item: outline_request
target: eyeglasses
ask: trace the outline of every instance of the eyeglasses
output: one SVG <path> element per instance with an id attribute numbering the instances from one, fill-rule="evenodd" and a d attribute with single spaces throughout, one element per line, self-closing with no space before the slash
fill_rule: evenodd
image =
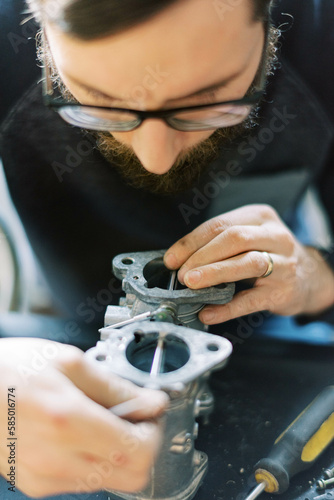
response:
<path id="1" fill-rule="evenodd" d="M 123 132 L 135 130 L 147 119 L 158 119 L 162 120 L 175 130 L 182 131 L 201 131 L 234 126 L 244 121 L 258 104 L 265 91 L 259 90 L 240 99 L 196 106 L 184 107 L 154 111 L 142 111 L 133 109 L 88 105 L 67 101 L 60 96 L 54 97 L 55 92 L 51 79 L 50 70 L 46 62 L 43 69 L 44 102 L 47 106 L 55 110 L 65 121 L 74 126 L 90 130 L 116 132 Z"/>

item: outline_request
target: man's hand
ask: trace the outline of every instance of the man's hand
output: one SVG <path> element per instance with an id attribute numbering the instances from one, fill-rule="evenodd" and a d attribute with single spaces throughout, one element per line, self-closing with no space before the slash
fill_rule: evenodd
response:
<path id="1" fill-rule="evenodd" d="M 79 349 L 47 340 L 14 338 L 16 339 L 0 339 L 0 473 L 5 477 L 11 471 L 8 462 L 9 450 L 7 446 L 8 388 L 15 387 L 16 407 L 16 455 L 17 487 L 29 496 L 38 497 L 66 493 L 83 493 L 105 489 L 136 491 L 142 489 L 148 480 L 150 468 L 155 458 L 161 442 L 161 429 L 153 419 L 161 414 L 167 405 L 167 395 L 161 392 L 140 388 L 129 382 L 112 375 L 87 359 Z M 127 415 L 131 422 L 113 415 L 108 408 L 134 398 L 141 398 L 140 410 Z"/>
<path id="2" fill-rule="evenodd" d="M 212 219 L 204 223 L 174 244 L 165 254 L 165 265 L 171 269 L 179 269 L 178 279 L 192 289 L 208 287 L 223 283 L 255 278 L 254 288 L 237 293 L 230 303 L 223 305 L 210 305 L 203 309 L 198 317 L 206 324 L 215 324 L 258 311 L 267 310 L 280 315 L 317 314 L 334 304 L 334 274 L 317 250 L 301 245 L 279 217 L 274 209 L 266 205 L 248 205 Z M 268 268 L 268 257 L 261 252 L 268 252 L 273 260 L 274 266 L 272 275 L 262 278 Z"/>

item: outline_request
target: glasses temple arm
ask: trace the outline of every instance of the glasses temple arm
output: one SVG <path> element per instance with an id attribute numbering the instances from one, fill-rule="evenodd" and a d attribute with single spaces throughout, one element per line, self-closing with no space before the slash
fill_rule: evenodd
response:
<path id="1" fill-rule="evenodd" d="M 46 30 L 42 29 L 42 34 L 41 39 L 43 54 L 42 76 L 43 91 L 45 96 L 51 96 L 53 93 L 53 89 L 50 71 L 49 65 L 48 65 L 46 56 L 46 52 L 45 48 L 47 44 L 47 40 L 46 36 L 45 31 Z"/>

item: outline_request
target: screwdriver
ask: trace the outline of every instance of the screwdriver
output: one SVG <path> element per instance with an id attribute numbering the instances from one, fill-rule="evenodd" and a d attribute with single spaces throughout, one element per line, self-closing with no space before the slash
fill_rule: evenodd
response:
<path id="1" fill-rule="evenodd" d="M 260 460 L 255 466 L 255 478 L 258 485 L 245 500 L 254 500 L 264 491 L 279 494 L 283 493 L 288 489 L 290 480 L 294 475 L 310 467 L 333 440 L 334 436 L 334 386 L 327 386 L 310 404 L 287 428 L 276 440 L 268 457 Z"/>

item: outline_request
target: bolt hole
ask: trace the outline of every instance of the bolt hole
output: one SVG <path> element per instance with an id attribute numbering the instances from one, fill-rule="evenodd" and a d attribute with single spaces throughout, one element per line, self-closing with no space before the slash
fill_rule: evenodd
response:
<path id="1" fill-rule="evenodd" d="M 138 276 L 134 276 L 133 279 L 135 280 L 139 280 L 139 277 Z"/>
<path id="2" fill-rule="evenodd" d="M 96 356 L 96 360 L 99 361 L 105 361 L 106 359 L 106 355 L 102 354 L 100 354 Z"/>
<path id="3" fill-rule="evenodd" d="M 134 263 L 134 259 L 130 258 L 131 257 L 127 257 L 122 259 L 122 263 L 125 265 L 130 265 Z"/>
<path id="4" fill-rule="evenodd" d="M 210 351 L 214 352 L 219 350 L 219 346 L 218 345 L 214 343 L 211 343 L 207 345 L 207 349 Z"/>

